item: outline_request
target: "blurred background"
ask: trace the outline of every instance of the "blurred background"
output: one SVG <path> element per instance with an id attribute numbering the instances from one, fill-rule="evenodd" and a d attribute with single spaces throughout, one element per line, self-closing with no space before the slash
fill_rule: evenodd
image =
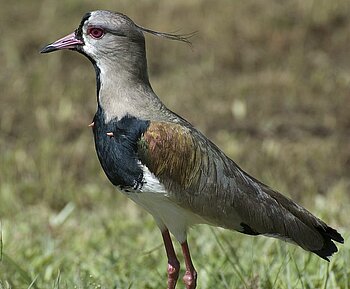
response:
<path id="1" fill-rule="evenodd" d="M 20 0 L 15 3 L 2 0 L 0 14 L 1 43 L 0 48 L 0 227 L 1 235 L 0 288 L 164 288 L 166 283 L 166 259 L 160 235 L 151 217 L 116 191 L 103 174 L 95 153 L 92 134 L 88 126 L 96 110 L 95 77 L 91 64 L 82 56 L 69 51 L 40 55 L 39 50 L 45 45 L 75 30 L 85 12 L 98 9 L 106 9 L 125 13 L 139 25 L 159 31 L 185 33 L 199 31 L 192 39 L 193 48 L 184 44 L 146 35 L 150 79 L 155 91 L 169 108 L 186 118 L 208 136 L 246 171 L 297 201 L 338 229 L 345 237 L 349 237 L 350 175 L 350 2 L 346 0 L 231 1 L 227 0 L 162 1 L 148 0 L 136 1 Z M 253 238 L 222 230 L 200 226 L 192 230 L 189 241 L 195 265 L 199 272 L 199 288 L 333 288 L 346 288 L 350 282 L 350 250 L 347 242 L 329 264 L 291 245 L 261 237 Z"/>

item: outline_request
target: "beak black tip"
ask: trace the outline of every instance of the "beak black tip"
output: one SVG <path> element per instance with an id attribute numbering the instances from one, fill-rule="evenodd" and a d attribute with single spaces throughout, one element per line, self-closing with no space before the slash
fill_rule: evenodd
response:
<path id="1" fill-rule="evenodd" d="M 58 49 L 50 44 L 51 45 L 48 45 L 42 48 L 39 52 L 42 53 L 48 53 L 58 50 Z"/>

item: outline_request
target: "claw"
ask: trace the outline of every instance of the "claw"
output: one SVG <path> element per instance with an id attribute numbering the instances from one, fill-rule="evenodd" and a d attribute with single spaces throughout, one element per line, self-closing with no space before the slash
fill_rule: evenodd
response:
<path id="1" fill-rule="evenodd" d="M 107 136 L 113 137 L 114 135 L 114 133 L 113 132 L 109 132 L 105 134 L 107 134 Z"/>
<path id="2" fill-rule="evenodd" d="M 93 122 L 89 124 L 88 127 L 94 127 L 94 122 Z"/>

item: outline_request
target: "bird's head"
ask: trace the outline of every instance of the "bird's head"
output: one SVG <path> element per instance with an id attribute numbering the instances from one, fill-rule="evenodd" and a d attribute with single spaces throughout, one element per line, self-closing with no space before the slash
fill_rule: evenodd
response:
<path id="1" fill-rule="evenodd" d="M 58 50 L 67 49 L 77 51 L 85 55 L 95 64 L 99 67 L 107 65 L 114 65 L 118 64 L 124 66 L 129 66 L 135 68 L 141 64 L 146 62 L 145 55 L 145 42 L 142 30 L 128 17 L 120 13 L 116 13 L 108 11 L 94 11 L 84 15 L 78 28 L 72 33 L 48 45 L 41 50 L 41 53 L 48 53 Z"/>
<path id="2" fill-rule="evenodd" d="M 190 43 L 188 39 L 193 34 L 184 35 L 180 35 L 158 32 L 139 26 L 133 22 L 130 18 L 120 13 L 102 10 L 85 13 L 78 28 L 72 33 L 44 47 L 40 53 L 48 53 L 58 50 L 67 49 L 77 51 L 88 57 L 93 64 L 97 64 L 99 68 L 115 66 L 124 71 L 128 71 L 134 74 L 141 76 L 147 72 L 144 32 L 171 39 Z"/>

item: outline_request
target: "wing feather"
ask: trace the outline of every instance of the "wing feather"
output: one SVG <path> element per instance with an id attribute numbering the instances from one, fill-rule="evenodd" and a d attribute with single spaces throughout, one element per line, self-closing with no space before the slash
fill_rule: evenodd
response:
<path id="1" fill-rule="evenodd" d="M 326 252 L 330 255 L 336 251 L 336 246 L 332 243 L 332 239 L 342 242 L 342 238 L 339 233 L 329 227 L 325 223 L 291 200 L 250 176 L 241 169 L 214 144 L 187 123 L 151 122 L 151 123 L 139 142 L 139 158 L 164 185 L 173 201 L 199 215 L 209 223 L 226 228 L 233 229 L 249 234 L 260 234 L 271 235 L 294 242 L 303 248 L 314 252 L 327 260 Z"/>

